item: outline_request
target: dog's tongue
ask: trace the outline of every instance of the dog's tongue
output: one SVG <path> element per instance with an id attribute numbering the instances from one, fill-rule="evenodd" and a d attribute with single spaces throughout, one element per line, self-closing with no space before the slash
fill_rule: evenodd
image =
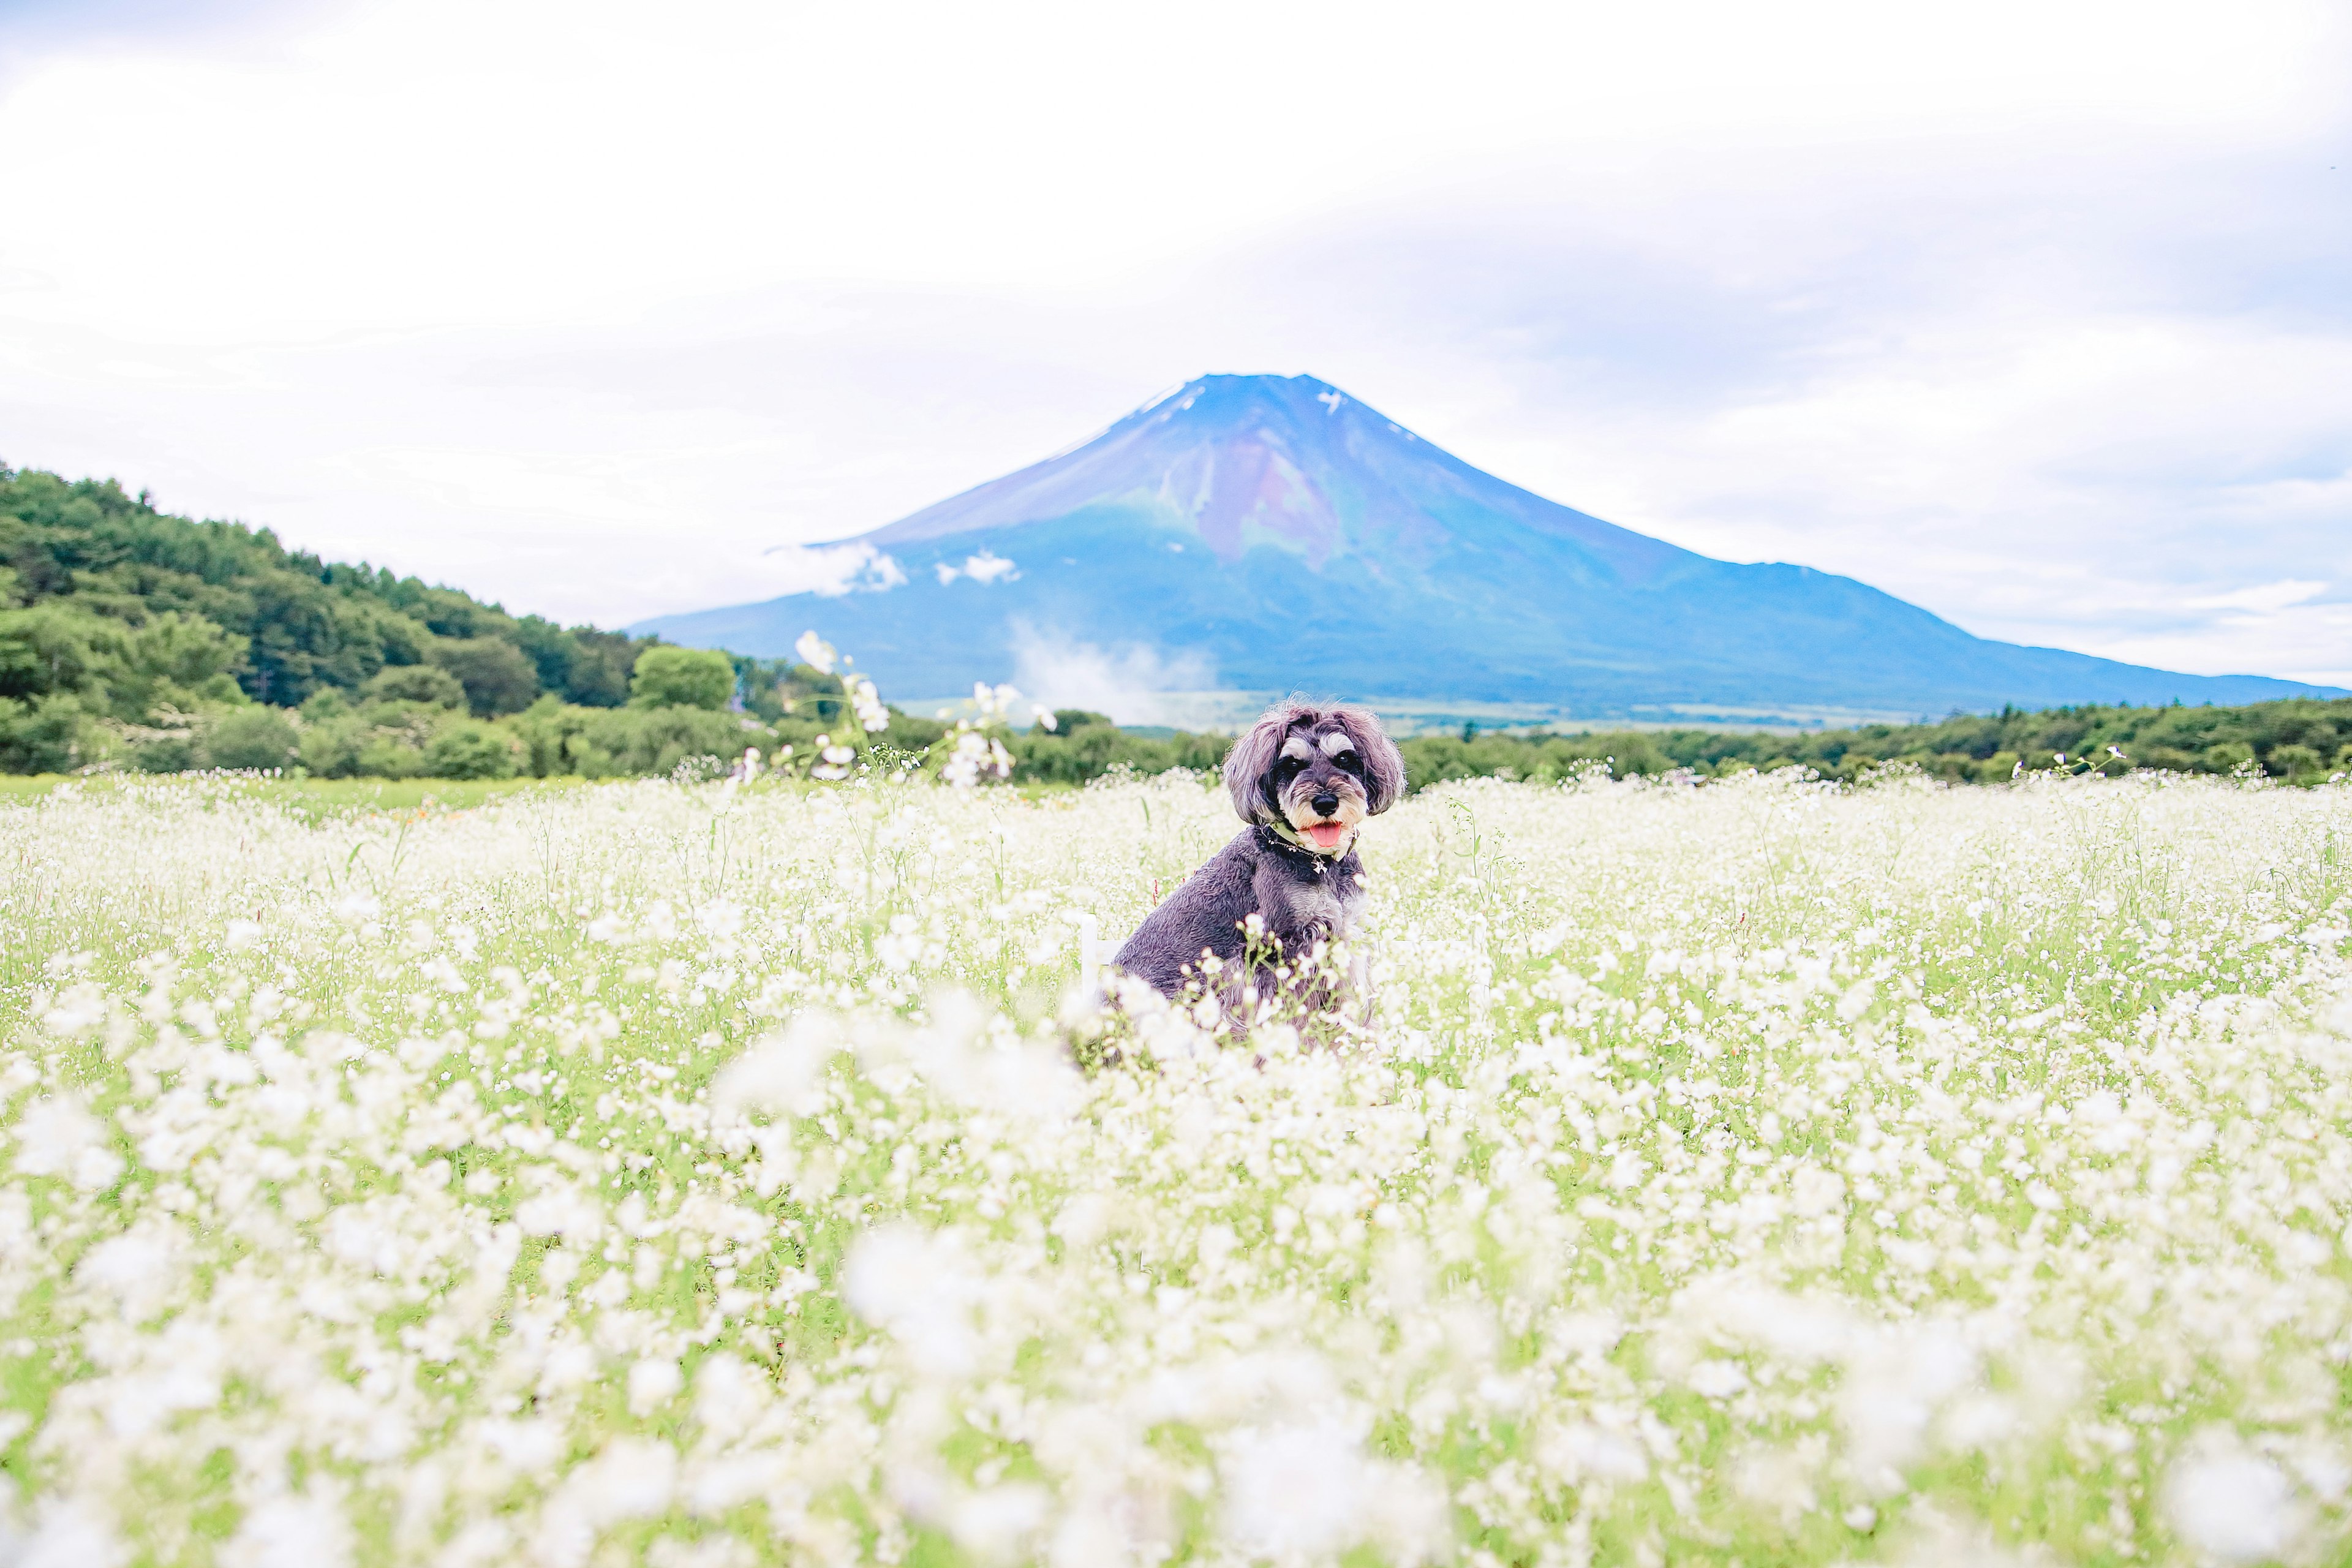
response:
<path id="1" fill-rule="evenodd" d="M 1313 824 L 1305 829 L 1307 836 L 1319 848 L 1327 850 L 1338 847 L 1345 831 L 1342 824 L 1335 822 Z"/>

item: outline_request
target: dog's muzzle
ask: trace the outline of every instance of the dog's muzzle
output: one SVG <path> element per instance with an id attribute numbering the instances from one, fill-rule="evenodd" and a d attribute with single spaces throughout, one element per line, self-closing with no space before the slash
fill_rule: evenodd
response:
<path id="1" fill-rule="evenodd" d="M 1309 803 L 1317 816 L 1327 819 L 1300 825 L 1299 831 L 1314 849 L 1326 854 L 1340 851 L 1349 834 L 1348 824 L 1337 819 L 1340 807 L 1340 799 L 1335 793 L 1325 791 L 1313 797 Z"/>

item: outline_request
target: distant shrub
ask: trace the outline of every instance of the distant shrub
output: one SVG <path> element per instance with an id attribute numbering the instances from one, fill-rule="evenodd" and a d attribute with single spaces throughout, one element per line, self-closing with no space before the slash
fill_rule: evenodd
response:
<path id="1" fill-rule="evenodd" d="M 735 692 L 738 677 L 734 661 L 724 652 L 663 646 L 648 649 L 636 659 L 631 685 L 631 706 L 644 708 L 686 708 L 715 710 L 727 708 Z"/>
<path id="2" fill-rule="evenodd" d="M 0 771 L 14 773 L 62 773 L 79 766 L 82 759 L 80 737 L 87 720 L 79 706 L 65 695 L 51 695 L 24 702 L 0 696 Z"/>
<path id="3" fill-rule="evenodd" d="M 234 770 L 286 768 L 299 759 L 299 735 L 280 710 L 258 704 L 233 710 L 215 721 L 205 739 L 205 749 L 213 767 Z"/>
<path id="4" fill-rule="evenodd" d="M 2273 748 L 2267 760 L 2267 771 L 2273 775 L 2300 783 L 2316 783 L 2323 779 L 2326 771 L 2326 762 L 2316 750 L 2304 744 L 2282 744 Z"/>
<path id="5" fill-rule="evenodd" d="M 425 748 L 406 732 L 378 728 L 366 732 L 361 742 L 352 776 L 406 778 L 425 775 L 427 768 Z"/>
<path id="6" fill-rule="evenodd" d="M 322 777 L 352 777 L 362 773 L 362 753 L 370 734 L 367 724 L 346 713 L 312 722 L 304 728 L 300 737 L 300 763 L 310 774 Z"/>
<path id="7" fill-rule="evenodd" d="M 586 777 L 667 775 L 684 759 L 699 756 L 737 757 L 748 746 L 768 749 L 775 738 L 766 727 L 754 722 L 749 730 L 738 715 L 690 706 L 635 706 L 620 709 L 583 708 L 543 702 L 508 721 L 524 747 L 530 773 L 540 775 L 574 774 Z"/>
<path id="8" fill-rule="evenodd" d="M 197 769 L 203 765 L 205 754 L 202 742 L 193 731 L 134 740 L 128 747 L 128 756 L 132 766 L 142 772 L 153 773 L 175 773 Z"/>
<path id="9" fill-rule="evenodd" d="M 524 749 L 516 738 L 501 729 L 476 721 L 462 721 L 441 728 L 424 751 L 425 770 L 433 776 L 455 779 L 500 779 L 516 776 Z"/>

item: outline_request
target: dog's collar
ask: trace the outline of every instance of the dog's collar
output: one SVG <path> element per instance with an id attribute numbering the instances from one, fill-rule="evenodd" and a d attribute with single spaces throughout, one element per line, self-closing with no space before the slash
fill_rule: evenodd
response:
<path id="1" fill-rule="evenodd" d="M 1262 819 L 1259 825 L 1283 842 L 1321 859 L 1338 860 L 1351 851 L 1357 833 L 1351 832 L 1334 848 L 1327 850 L 1317 846 L 1298 834 L 1286 824 Z"/>

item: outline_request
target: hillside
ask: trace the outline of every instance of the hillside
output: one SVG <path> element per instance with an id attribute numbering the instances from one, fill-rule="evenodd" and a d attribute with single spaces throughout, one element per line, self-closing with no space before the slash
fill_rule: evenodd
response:
<path id="1" fill-rule="evenodd" d="M 1370 700 L 1522 704 L 1563 718 L 1666 721 L 1868 714 L 1895 719 L 2098 701 L 2238 702 L 2328 691 L 2260 676 L 2190 676 L 1980 638 L 1863 583 L 1800 566 L 1716 561 L 1561 506 L 1473 468 L 1328 384 L 1308 377 L 1207 376 L 1121 419 L 1093 440 L 858 538 L 865 569 L 838 591 L 647 620 L 635 628 L 690 645 L 779 655 L 809 626 L 858 657 L 887 690 L 921 697 L 1036 675 L 1071 647 L 1141 654 L 1190 687 L 1271 694 L 1297 689 Z"/>
<path id="2" fill-rule="evenodd" d="M 796 664 L 660 647 L 656 639 L 510 615 L 457 590 L 286 549 L 269 531 L 168 515 L 113 483 L 0 468 L 0 773 L 272 768 L 325 777 L 628 776 L 709 773 L 755 746 L 772 760 L 795 752 L 804 770 L 821 736 L 870 752 L 837 678 Z M 894 713 L 888 742 L 909 752 L 925 748 L 946 726 Z"/>
<path id="3" fill-rule="evenodd" d="M 142 727 L 240 700 L 292 709 L 326 691 L 360 695 L 392 670 L 443 671 L 478 718 L 520 711 L 545 695 L 572 705 L 607 709 L 626 702 L 634 660 L 654 639 L 513 616 L 457 590 L 286 549 L 269 531 L 163 514 L 114 483 L 0 468 L 0 767 L 55 759 L 58 738 L 86 718 Z"/>

